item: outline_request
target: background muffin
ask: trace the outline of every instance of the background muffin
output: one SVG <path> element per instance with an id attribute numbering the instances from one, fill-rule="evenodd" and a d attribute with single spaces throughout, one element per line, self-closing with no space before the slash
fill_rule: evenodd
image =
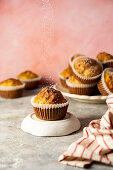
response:
<path id="1" fill-rule="evenodd" d="M 113 67 L 113 55 L 110 54 L 105 52 L 102 52 L 97 55 L 97 59 L 103 63 L 104 67 Z"/>
<path id="2" fill-rule="evenodd" d="M 61 84 L 65 87 L 66 87 L 66 81 L 72 74 L 69 68 L 70 67 L 67 68 L 60 73 L 59 76 Z"/>
<path id="3" fill-rule="evenodd" d="M 18 79 L 19 79 L 23 82 L 25 83 L 25 89 L 33 89 L 37 88 L 40 82 L 41 78 L 41 77 L 37 75 L 38 74 L 31 72 L 33 71 L 26 70 L 28 71 L 23 72 L 18 75 Z"/>
<path id="4" fill-rule="evenodd" d="M 68 102 L 63 96 L 61 92 L 52 88 L 48 87 L 43 89 L 41 89 L 43 90 L 36 95 L 38 96 L 33 97 L 31 100 L 32 105 L 35 113 L 36 115 L 39 119 L 48 120 L 55 120 L 62 119 L 66 114 L 68 106 Z"/>
<path id="5" fill-rule="evenodd" d="M 98 89 L 102 95 L 106 96 L 112 93 L 113 93 L 113 68 L 106 68 L 103 72 L 101 78 L 97 84 Z"/>
<path id="6" fill-rule="evenodd" d="M 103 68 L 101 63 L 97 60 L 90 57 L 84 57 L 86 56 L 82 57 L 81 57 L 74 59 L 72 67 L 73 72 L 76 78 L 80 81 L 86 84 L 91 83 L 93 83 L 97 81 L 101 75 Z"/>
<path id="7" fill-rule="evenodd" d="M 72 73 L 72 63 L 74 59 L 79 57 L 82 56 L 86 56 L 82 54 L 76 54 L 72 56 L 69 58 L 69 68 Z"/>
<path id="8" fill-rule="evenodd" d="M 93 94 L 94 88 L 95 90 L 96 83 L 90 84 L 85 84 L 78 80 L 77 80 L 75 76 L 71 76 L 73 77 L 70 77 L 70 79 L 66 80 L 66 83 L 70 93 L 81 95 L 89 95 Z"/>
<path id="9" fill-rule="evenodd" d="M 4 98 L 14 98 L 21 97 L 22 96 L 25 85 L 24 83 L 23 83 L 19 80 L 12 78 L 10 78 L 1 82 L 0 83 L 0 96 Z"/>
<path id="10" fill-rule="evenodd" d="M 97 59 L 102 62 L 103 62 L 113 59 L 113 56 L 110 54 L 105 52 L 101 52 L 97 55 Z"/>

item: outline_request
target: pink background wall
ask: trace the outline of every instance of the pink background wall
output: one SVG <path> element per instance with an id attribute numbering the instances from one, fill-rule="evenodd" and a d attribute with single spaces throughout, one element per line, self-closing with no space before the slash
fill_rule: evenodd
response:
<path id="1" fill-rule="evenodd" d="M 107 51 L 113 53 L 113 0 L 9 0 L 1 0 L 0 3 L 0 80 L 18 75 L 21 72 L 27 69 L 30 69 L 43 76 L 54 81 L 58 80 L 57 73 L 67 66 L 69 56 L 73 54 L 78 52 L 95 57 L 99 51 Z"/>

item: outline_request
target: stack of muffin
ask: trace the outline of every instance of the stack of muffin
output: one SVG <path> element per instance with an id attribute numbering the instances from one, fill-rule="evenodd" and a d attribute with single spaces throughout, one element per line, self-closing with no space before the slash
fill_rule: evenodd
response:
<path id="1" fill-rule="evenodd" d="M 26 90 L 37 88 L 40 83 L 41 77 L 31 71 L 27 70 L 27 71 L 20 73 L 17 77 L 17 79 L 13 78 L 10 78 L 1 82 L 0 83 L 0 96 L 4 98 L 17 98 L 22 96 L 23 94 L 24 89 L 28 89 Z"/>
<path id="2" fill-rule="evenodd" d="M 69 63 L 68 67 L 59 74 L 60 81 L 63 87 L 68 88 L 68 89 L 70 93 L 81 95 L 95 95 L 96 91 L 97 91 L 96 89 L 103 95 L 105 96 L 110 94 L 113 93 L 113 56 L 110 54 L 103 52 L 97 55 L 96 59 L 89 57 L 88 57 L 84 55 L 78 54 L 69 58 Z"/>

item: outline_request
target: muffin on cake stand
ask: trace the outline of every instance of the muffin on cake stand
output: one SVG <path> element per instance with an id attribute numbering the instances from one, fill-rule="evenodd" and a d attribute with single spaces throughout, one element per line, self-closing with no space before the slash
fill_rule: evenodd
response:
<path id="1" fill-rule="evenodd" d="M 65 98 L 64 97 L 61 92 L 51 87 L 48 87 L 41 90 L 37 95 L 37 96 L 32 97 L 31 102 L 31 103 L 33 107 L 34 113 L 32 113 L 26 117 L 23 121 L 21 125 L 21 129 L 26 132 L 36 136 L 60 136 L 67 135 L 80 129 L 80 123 L 76 116 L 68 112 L 67 111 L 67 110 L 69 103 L 67 99 Z"/>

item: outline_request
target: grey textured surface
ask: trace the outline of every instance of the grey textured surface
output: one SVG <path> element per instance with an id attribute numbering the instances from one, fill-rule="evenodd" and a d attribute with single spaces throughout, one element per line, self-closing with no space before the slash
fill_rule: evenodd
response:
<path id="1" fill-rule="evenodd" d="M 72 142 L 76 140 L 82 136 L 82 131 L 83 127 L 87 126 L 88 124 L 91 120 L 100 118 L 105 112 L 106 110 L 106 105 L 104 104 L 94 104 L 82 103 L 70 100 L 70 103 L 68 111 L 69 111 L 76 115 L 79 119 L 81 123 L 81 129 L 77 132 L 67 136 L 59 137 L 36 137 L 26 133 L 21 130 L 20 127 L 21 123 L 25 116 L 29 115 L 28 114 L 33 112 L 33 110 L 30 102 L 31 96 L 37 93 L 36 89 L 33 91 L 25 92 L 24 97 L 16 99 L 4 99 L 0 98 L 0 169 L 7 170 L 11 169 L 22 170 L 55 170 L 59 169 L 64 170 L 68 170 L 81 169 L 79 168 L 72 167 L 70 166 L 66 166 L 58 162 L 57 160 L 60 155 Z M 90 167 L 91 169 L 95 169 L 96 170 L 97 168 L 101 170 L 112 169 L 112 167 L 105 165 L 104 165 L 97 163 L 93 163 Z"/>

